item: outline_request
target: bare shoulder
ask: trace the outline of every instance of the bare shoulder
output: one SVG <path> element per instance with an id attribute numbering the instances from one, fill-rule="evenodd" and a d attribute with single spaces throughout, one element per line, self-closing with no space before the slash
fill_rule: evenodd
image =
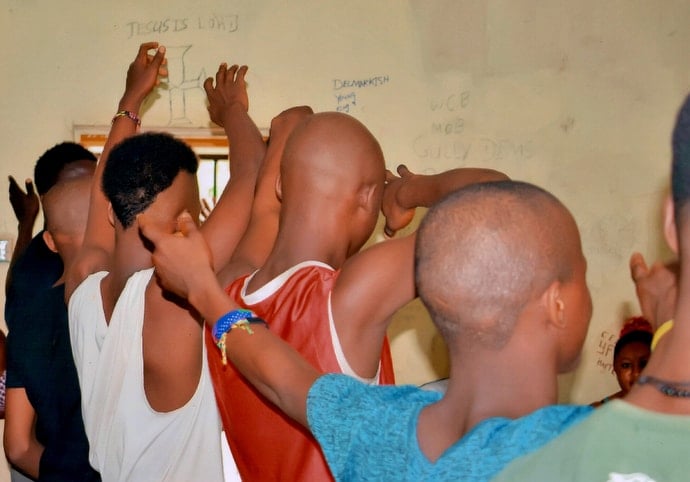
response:
<path id="1" fill-rule="evenodd" d="M 368 325 L 381 323 L 385 325 L 391 315 L 415 296 L 414 281 L 414 245 L 416 236 L 414 234 L 401 238 L 396 238 L 381 242 L 353 256 L 344 264 L 333 291 L 332 304 L 335 322 L 346 317 L 341 314 L 348 313 L 347 317 L 354 323 L 360 322 Z"/>
<path id="2" fill-rule="evenodd" d="M 102 271 L 108 271 L 110 267 L 109 261 L 110 257 L 108 253 L 103 249 L 96 247 L 84 247 L 75 261 L 69 268 L 66 273 L 65 284 L 65 299 L 67 303 L 74 291 L 89 275 Z"/>

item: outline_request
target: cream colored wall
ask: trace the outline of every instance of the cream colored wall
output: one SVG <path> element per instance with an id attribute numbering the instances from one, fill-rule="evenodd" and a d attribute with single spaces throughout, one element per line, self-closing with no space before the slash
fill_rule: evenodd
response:
<path id="1" fill-rule="evenodd" d="M 124 85 L 124 71 L 140 42 L 156 39 L 168 47 L 172 79 L 144 118 L 148 126 L 203 126 L 207 124 L 201 80 L 224 61 L 250 64 L 251 115 L 264 127 L 278 111 L 296 104 L 311 104 L 315 110 L 346 110 L 366 123 L 381 141 L 390 168 L 403 161 L 415 171 L 431 173 L 459 166 L 483 166 L 501 169 L 512 177 L 540 184 L 555 193 L 570 207 L 581 228 L 595 309 L 580 368 L 564 381 L 562 398 L 582 403 L 612 392 L 616 382 L 602 365 L 609 361 L 609 333 L 615 333 L 623 316 L 637 309 L 626 263 L 632 250 L 639 250 L 653 258 L 664 253 L 658 231 L 660 205 L 667 182 L 670 131 L 675 112 L 688 88 L 689 3 L 684 1 L 512 0 L 394 0 L 329 2 L 304 0 L 159 2 L 122 0 L 87 5 L 77 0 L 54 2 L 5 0 L 0 13 L 1 58 L 0 137 L 2 171 L 22 178 L 30 175 L 36 156 L 58 141 L 71 138 L 74 124 L 108 124 Z M 443 348 L 418 302 L 398 315 L 390 331 L 400 382 L 420 383 L 446 374 Z M 12 232 L 16 225 L 8 202 L 0 203 L 0 231 Z"/>

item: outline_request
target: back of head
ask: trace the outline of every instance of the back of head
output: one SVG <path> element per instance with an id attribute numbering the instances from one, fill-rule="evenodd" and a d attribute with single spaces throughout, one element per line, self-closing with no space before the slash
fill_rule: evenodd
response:
<path id="1" fill-rule="evenodd" d="M 335 198 L 337 193 L 352 190 L 353 186 L 375 183 L 383 185 L 385 178 L 385 162 L 380 146 L 374 136 L 361 122 L 346 114 L 334 112 L 326 112 L 310 115 L 294 130 L 287 141 L 281 164 L 282 189 L 284 197 L 304 193 L 305 189 L 316 190 Z"/>
<path id="2" fill-rule="evenodd" d="M 309 116 L 292 132 L 287 142 L 281 162 L 281 178 L 282 216 L 293 219 L 308 216 L 314 220 L 313 209 L 320 209 L 327 213 L 330 219 L 339 221 L 340 225 L 348 227 L 348 249 L 350 253 L 357 251 L 373 232 L 380 208 L 385 178 L 385 161 L 380 145 L 372 134 L 361 122 L 346 114 L 334 112 L 325 112 Z"/>
<path id="3" fill-rule="evenodd" d="M 82 176 L 58 183 L 44 195 L 42 205 L 47 230 L 53 239 L 60 255 L 64 258 L 64 253 L 61 248 L 68 246 L 73 250 L 77 250 L 81 247 L 86 226 L 90 201 L 91 184 L 92 176 Z"/>
<path id="4" fill-rule="evenodd" d="M 198 167 L 198 160 L 194 152 L 188 145 L 168 134 L 162 133 L 145 133 L 128 138 L 116 146 L 110 153 L 103 175 L 102 184 L 104 193 L 112 205 L 115 216 L 125 229 L 130 227 L 138 214 L 147 209 L 154 201 L 157 195 L 169 187 L 180 172 L 195 174 Z"/>
<path id="5" fill-rule="evenodd" d="M 34 170 L 34 180 L 38 194 L 43 195 L 52 187 L 57 183 L 63 169 L 71 163 L 79 161 L 87 161 L 91 162 L 95 165 L 97 159 L 94 154 L 77 143 L 71 142 L 64 142 L 54 146 L 46 151 L 37 161 Z"/>
<path id="6" fill-rule="evenodd" d="M 514 180 L 471 185 L 451 194 L 429 210 L 419 227 L 415 258 L 416 282 L 419 295 L 451 349 L 455 338 L 490 349 L 499 349 L 509 340 L 518 317 L 527 303 L 540 294 L 554 281 L 568 281 L 573 275 L 573 263 L 582 256 L 578 230 L 570 213 L 553 195 L 533 185 Z"/>

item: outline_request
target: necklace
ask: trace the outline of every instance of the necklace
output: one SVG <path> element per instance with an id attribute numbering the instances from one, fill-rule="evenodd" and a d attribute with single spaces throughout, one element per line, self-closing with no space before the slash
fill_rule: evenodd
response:
<path id="1" fill-rule="evenodd" d="M 637 384 L 642 385 L 648 384 L 653 386 L 663 394 L 670 397 L 685 398 L 690 398 L 690 382 L 672 382 L 660 379 L 652 376 L 642 375 L 637 379 Z"/>

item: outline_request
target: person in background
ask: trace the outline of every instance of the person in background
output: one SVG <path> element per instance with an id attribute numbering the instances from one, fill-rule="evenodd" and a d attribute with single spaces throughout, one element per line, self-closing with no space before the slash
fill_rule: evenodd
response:
<path id="1" fill-rule="evenodd" d="M 27 318 L 13 327 L 7 341 L 7 410 L 4 434 L 4 447 L 6 455 L 12 465 L 36 481 L 100 481 L 99 474 L 89 465 L 88 456 L 89 449 L 81 413 L 81 396 L 70 344 L 66 306 L 64 302 L 64 278 L 62 275 L 52 288 L 38 291 L 26 308 Z M 48 248 L 59 254 L 66 270 L 70 267 L 82 245 L 88 210 L 91 179 L 91 174 L 61 182 L 52 187 L 42 198 L 42 203 L 46 228 L 42 236 Z"/>
<path id="2" fill-rule="evenodd" d="M 613 358 L 613 367 L 620 389 L 615 393 L 606 397 L 598 402 L 594 402 L 591 406 L 598 407 L 609 401 L 624 397 L 635 383 L 648 362 L 651 352 L 651 344 L 654 331 L 650 323 L 644 317 L 633 317 L 626 320 L 620 332 L 619 338 L 615 344 Z"/>
<path id="3" fill-rule="evenodd" d="M 47 193 L 50 188 L 64 181 L 86 175 L 92 175 L 96 167 L 96 158 L 93 153 L 77 143 L 66 141 L 47 149 L 38 159 L 34 168 L 34 183 L 29 178 L 25 182 L 24 192 L 14 178 L 9 175 L 9 199 L 18 221 L 18 235 L 12 254 L 5 284 L 6 299 L 4 309 L 4 317 L 9 330 L 28 319 L 35 297 L 50 290 L 62 275 L 64 267 L 59 255 L 49 249 L 44 241 L 44 230 L 33 236 L 34 225 L 40 208 L 40 198 Z M 21 482 L 28 479 L 10 465 L 12 482 Z"/>
<path id="4" fill-rule="evenodd" d="M 22 190 L 12 176 L 10 176 L 9 198 L 18 222 L 18 236 L 14 248 L 5 284 L 6 300 L 4 311 L 6 323 L 9 331 L 15 323 L 19 323 L 27 317 L 23 310 L 39 290 L 50 289 L 63 274 L 64 268 L 60 257 L 46 246 L 42 231 L 32 238 L 34 225 L 40 206 L 40 199 L 52 187 L 60 182 L 85 175 L 92 175 L 96 167 L 96 156 L 82 146 L 73 142 L 63 142 L 52 147 L 44 152 L 36 162 L 34 170 L 35 190 L 30 178 L 25 181 L 26 193 Z"/>

